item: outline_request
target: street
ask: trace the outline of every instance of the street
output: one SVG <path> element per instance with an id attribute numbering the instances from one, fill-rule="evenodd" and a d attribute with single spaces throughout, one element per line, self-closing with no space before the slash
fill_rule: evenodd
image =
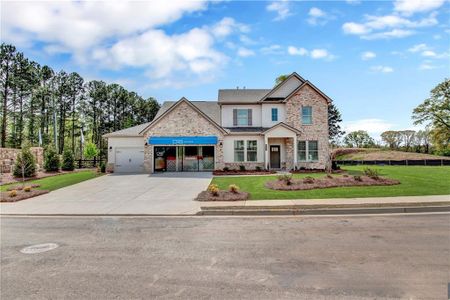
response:
<path id="1" fill-rule="evenodd" d="M 365 298 L 446 299 L 450 270 L 450 214 L 304 217 L 164 217 L 123 218 L 117 217 L 1 217 L 1 299 L 112 299 L 162 298 L 205 299 L 301 299 L 305 298 L 324 299 L 332 298 L 359 299 Z M 25 255 L 19 251 L 26 246 L 54 242 L 60 247 L 46 252 Z"/>

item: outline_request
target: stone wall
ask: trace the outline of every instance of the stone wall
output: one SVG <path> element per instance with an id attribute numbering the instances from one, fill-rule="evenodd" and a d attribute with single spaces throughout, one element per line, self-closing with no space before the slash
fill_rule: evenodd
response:
<path id="1" fill-rule="evenodd" d="M 298 141 L 309 140 L 317 140 L 319 147 L 319 160 L 316 162 L 298 162 L 296 167 L 299 168 L 301 167 L 315 169 L 324 169 L 328 160 L 329 151 L 328 132 L 328 104 L 325 98 L 308 85 L 306 85 L 286 101 L 286 123 L 291 126 L 301 131 L 301 133 L 298 137 Z M 312 125 L 305 125 L 301 124 L 301 118 L 300 114 L 302 106 L 311 106 L 313 111 L 312 119 L 313 119 Z"/>
<path id="2" fill-rule="evenodd" d="M 17 155 L 21 150 L 22 149 L 8 148 L 0 148 L 0 169 L 1 173 L 9 173 L 11 172 L 15 162 Z M 43 160 L 44 162 L 43 153 L 43 148 L 41 147 L 31 147 L 30 150 L 33 155 L 34 155 L 38 169 L 40 171 L 43 167 Z"/>
<path id="3" fill-rule="evenodd" d="M 144 134 L 144 140 L 147 141 L 150 136 L 218 136 L 218 143 L 215 147 L 215 169 L 223 169 L 224 165 L 223 160 L 223 132 L 217 128 L 208 120 L 186 102 L 183 101 L 160 120 L 151 126 Z M 153 165 L 153 146 L 147 144 L 144 148 L 144 167 L 147 172 L 151 172 Z"/>
<path id="4" fill-rule="evenodd" d="M 286 138 L 285 142 L 286 160 L 286 170 L 293 170 L 294 168 L 294 138 Z"/>

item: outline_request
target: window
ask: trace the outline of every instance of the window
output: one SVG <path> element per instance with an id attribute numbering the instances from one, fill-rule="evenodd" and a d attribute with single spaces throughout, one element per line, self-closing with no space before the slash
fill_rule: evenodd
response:
<path id="1" fill-rule="evenodd" d="M 310 106 L 303 106 L 301 110 L 301 114 L 302 124 L 305 125 L 311 125 L 312 123 L 312 107 Z"/>
<path id="2" fill-rule="evenodd" d="M 233 112 L 233 125 L 236 126 L 251 126 L 252 124 L 252 110 L 250 109 L 234 109 Z"/>
<path id="3" fill-rule="evenodd" d="M 318 141 L 299 141 L 298 144 L 298 160 L 301 161 L 318 161 Z"/>
<path id="4" fill-rule="evenodd" d="M 298 144 L 298 160 L 301 161 L 306 161 L 306 142 L 304 141 L 299 141 Z"/>
<path id="5" fill-rule="evenodd" d="M 247 161 L 252 162 L 258 161 L 257 160 L 257 141 L 255 140 L 248 140 L 247 143 Z"/>
<path id="6" fill-rule="evenodd" d="M 278 121 L 278 109 L 276 108 L 272 108 L 271 111 L 271 117 L 272 121 Z"/>
<path id="7" fill-rule="evenodd" d="M 243 162 L 244 160 L 244 141 L 242 140 L 238 140 L 234 141 L 234 161 L 237 162 Z"/>

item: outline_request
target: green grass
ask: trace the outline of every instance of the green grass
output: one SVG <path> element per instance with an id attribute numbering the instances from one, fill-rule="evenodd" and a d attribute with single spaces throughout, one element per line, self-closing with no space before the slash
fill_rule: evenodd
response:
<path id="1" fill-rule="evenodd" d="M 51 191 L 68 186 L 87 180 L 100 176 L 96 171 L 89 170 L 87 171 L 83 171 L 65 174 L 34 180 L 26 181 L 25 185 L 34 184 L 38 184 L 41 186 L 37 189 L 43 190 L 47 190 Z M 0 186 L 0 191 L 6 191 L 8 187 L 20 185 L 22 183 L 13 183 L 9 184 Z"/>
<path id="2" fill-rule="evenodd" d="M 264 183 L 269 180 L 275 180 L 277 176 L 251 176 L 229 177 L 215 177 L 212 183 L 218 184 L 220 189 L 227 189 L 229 184 L 236 184 L 240 187 L 242 191 L 249 192 L 252 200 L 277 199 L 309 199 L 332 198 L 373 197 L 403 196 L 426 195 L 450 195 L 450 167 L 412 166 L 376 166 L 372 168 L 379 170 L 381 176 L 399 180 L 402 184 L 390 186 L 345 187 L 299 191 L 278 191 L 269 189 L 264 186 Z M 345 168 L 350 175 L 360 175 L 366 166 L 346 166 Z M 293 178 L 303 178 L 307 176 L 318 177 L 324 176 L 324 174 L 295 174 Z"/>

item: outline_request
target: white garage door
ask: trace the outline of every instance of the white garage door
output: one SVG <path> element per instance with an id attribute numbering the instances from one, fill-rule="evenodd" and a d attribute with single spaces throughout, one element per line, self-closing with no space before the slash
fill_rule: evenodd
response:
<path id="1" fill-rule="evenodd" d="M 116 148 L 115 167 L 115 173 L 139 173 L 143 172 L 144 152 L 144 148 L 142 147 L 130 148 L 132 147 L 125 147 L 121 148 Z"/>

